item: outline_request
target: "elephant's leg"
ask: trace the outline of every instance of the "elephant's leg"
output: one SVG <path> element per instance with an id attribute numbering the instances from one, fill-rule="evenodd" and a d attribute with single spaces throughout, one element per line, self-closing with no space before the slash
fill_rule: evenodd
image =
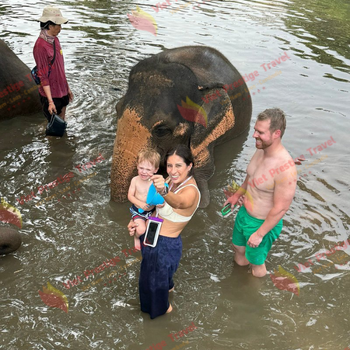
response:
<path id="1" fill-rule="evenodd" d="M 4 254 L 8 254 L 18 249 L 21 245 L 22 240 L 20 235 L 17 230 L 11 228 L 5 227 L 0 227 L 0 255 Z"/>

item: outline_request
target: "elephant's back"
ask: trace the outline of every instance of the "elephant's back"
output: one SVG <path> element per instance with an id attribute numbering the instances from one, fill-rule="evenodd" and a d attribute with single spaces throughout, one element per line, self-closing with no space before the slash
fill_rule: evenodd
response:
<path id="1" fill-rule="evenodd" d="M 200 85 L 205 85 L 212 82 L 216 82 L 226 84 L 230 83 L 236 76 L 240 78 L 240 73 L 223 54 L 214 48 L 206 46 L 186 46 L 167 50 L 159 54 L 159 58 L 165 62 L 174 62 L 185 65 L 193 71 L 197 78 Z"/>
<path id="2" fill-rule="evenodd" d="M 0 50 L 1 54 L 0 69 L 0 90 L 1 94 L 0 103 L 0 120 L 10 118 L 20 114 L 28 114 L 38 112 L 41 110 L 41 106 L 39 98 L 37 85 L 35 84 L 30 75 L 30 70 L 7 45 L 3 40 L 0 40 Z M 14 104 L 16 108 L 13 107 Z"/>

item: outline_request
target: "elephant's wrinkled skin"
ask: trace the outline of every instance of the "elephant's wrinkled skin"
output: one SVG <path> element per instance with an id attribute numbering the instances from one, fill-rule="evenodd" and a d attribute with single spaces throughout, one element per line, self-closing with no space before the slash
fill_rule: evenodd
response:
<path id="1" fill-rule="evenodd" d="M 113 160 L 111 172 L 111 196 L 114 201 L 126 201 L 128 188 L 132 177 L 136 175 L 136 157 L 141 148 L 148 146 L 154 146 L 161 155 L 161 167 L 164 167 L 164 157 L 168 150 L 176 144 L 181 143 L 187 144 L 191 148 L 195 162 L 195 178 L 202 194 L 201 207 L 206 207 L 209 203 L 209 192 L 207 182 L 214 172 L 214 166 L 213 149 L 216 144 L 224 142 L 237 136 L 249 127 L 251 117 L 252 107 L 249 92 L 244 81 L 239 73 L 221 53 L 211 47 L 189 46 L 168 50 L 143 60 L 133 67 L 130 73 L 128 90 L 116 106 L 118 122 L 113 154 Z M 207 123 L 200 119 L 180 113 L 178 106 L 182 105 L 181 101 L 186 101 L 186 97 L 203 108 L 207 116 Z M 241 86 L 234 87 L 232 83 L 240 80 Z M 213 99 L 207 99 L 208 103 L 204 101 L 211 94 Z M 203 121 L 199 123 L 188 120 Z M 226 86 L 232 84 L 230 89 Z"/>
<path id="2" fill-rule="evenodd" d="M 30 70 L 12 51 L 3 40 L 0 40 L 0 121 L 6 119 L 20 115 L 28 115 L 33 113 L 40 112 L 42 108 L 40 102 L 37 85 L 35 84 L 30 75 Z"/>

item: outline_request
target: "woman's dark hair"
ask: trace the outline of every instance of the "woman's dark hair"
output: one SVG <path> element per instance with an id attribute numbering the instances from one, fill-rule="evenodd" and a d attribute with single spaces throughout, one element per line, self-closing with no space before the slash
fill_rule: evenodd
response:
<path id="1" fill-rule="evenodd" d="M 49 25 L 54 25 L 56 24 L 51 21 L 46 21 L 48 22 L 40 22 L 40 28 L 43 29 L 49 29 Z"/>
<path id="2" fill-rule="evenodd" d="M 187 166 L 188 166 L 192 163 L 193 165 L 189 173 L 189 175 L 192 175 L 194 166 L 194 162 L 192 154 L 190 148 L 186 145 L 182 144 L 178 144 L 169 150 L 165 157 L 165 163 L 167 163 L 167 161 L 168 157 L 172 155 L 176 155 L 182 158 Z"/>

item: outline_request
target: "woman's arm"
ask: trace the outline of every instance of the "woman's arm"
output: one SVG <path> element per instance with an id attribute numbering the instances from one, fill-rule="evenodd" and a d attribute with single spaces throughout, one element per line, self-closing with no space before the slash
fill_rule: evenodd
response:
<path id="1" fill-rule="evenodd" d="M 166 194 L 163 195 L 164 199 L 172 208 L 177 209 L 186 209 L 192 207 L 194 202 L 199 199 L 198 197 L 199 195 L 197 190 L 192 186 L 184 188 L 180 193 L 174 193 L 170 191 Z M 162 175 L 153 175 L 151 178 L 158 193 L 162 194 L 165 190 L 165 181 Z"/>
<path id="2" fill-rule="evenodd" d="M 53 100 L 51 93 L 50 85 L 45 85 L 47 86 L 42 86 L 47 98 L 49 102 L 48 110 L 51 115 L 54 113 L 58 114 L 54 103 Z"/>

